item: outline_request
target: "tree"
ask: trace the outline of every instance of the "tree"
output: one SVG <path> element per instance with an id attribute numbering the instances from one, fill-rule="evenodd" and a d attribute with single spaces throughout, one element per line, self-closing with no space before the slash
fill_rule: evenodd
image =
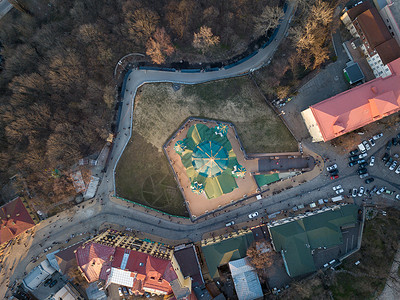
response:
<path id="1" fill-rule="evenodd" d="M 157 64 L 161 64 L 165 62 L 166 56 L 171 55 L 174 51 L 169 35 L 166 32 L 164 28 L 157 28 L 157 29 L 153 37 L 150 38 L 147 44 L 146 49 L 146 54 L 150 56 L 153 62 Z"/>
<path id="2" fill-rule="evenodd" d="M 197 10 L 198 3 L 197 3 L 192 0 L 183 0 L 179 1 L 170 1 L 167 7 L 166 12 L 166 19 L 169 24 L 170 28 L 175 31 L 180 39 L 182 39 L 186 32 L 190 32 L 190 26 L 191 22 L 194 17 L 193 11 Z"/>
<path id="3" fill-rule="evenodd" d="M 259 36 L 265 34 L 269 30 L 275 28 L 279 25 L 280 21 L 280 20 L 284 15 L 283 9 L 277 6 L 266 6 L 260 16 L 254 18 L 255 20 L 254 35 Z"/>
<path id="4" fill-rule="evenodd" d="M 159 23 L 159 17 L 157 13 L 147 8 L 141 8 L 127 14 L 127 18 L 128 30 L 129 34 L 133 37 L 139 37 L 143 43 L 154 33 Z"/>
<path id="5" fill-rule="evenodd" d="M 250 263 L 257 269 L 262 269 L 270 267 L 273 264 L 274 260 L 275 253 L 272 249 L 272 245 L 265 241 L 263 242 L 257 242 L 249 248 L 248 249 L 246 253 L 247 255 L 250 259 Z"/>
<path id="6" fill-rule="evenodd" d="M 204 26 L 202 26 L 199 31 L 198 33 L 194 33 L 193 46 L 198 49 L 200 49 L 202 53 L 203 53 L 208 50 L 213 46 L 217 45 L 220 41 L 220 39 L 218 36 L 214 36 L 211 30 L 211 28 Z"/>

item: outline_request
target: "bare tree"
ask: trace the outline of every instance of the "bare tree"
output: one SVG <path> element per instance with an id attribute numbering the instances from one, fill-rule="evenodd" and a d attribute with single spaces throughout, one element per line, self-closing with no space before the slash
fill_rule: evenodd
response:
<path id="1" fill-rule="evenodd" d="M 255 24 L 254 33 L 257 37 L 258 36 L 265 34 L 269 29 L 276 28 L 279 24 L 280 20 L 284 15 L 283 9 L 277 6 L 266 6 L 260 16 L 254 18 L 255 20 Z"/>
<path id="2" fill-rule="evenodd" d="M 272 247 L 270 243 L 264 242 L 256 242 L 253 246 L 249 247 L 246 253 L 247 255 L 250 259 L 251 264 L 257 269 L 262 269 L 270 267 L 273 263 L 274 261 L 274 257 L 276 253 L 272 250 Z"/>
<path id="3" fill-rule="evenodd" d="M 193 46 L 198 49 L 200 49 L 202 53 L 203 53 L 208 50 L 213 46 L 217 45 L 219 43 L 220 39 L 218 36 L 214 36 L 211 30 L 211 28 L 204 26 L 202 26 L 199 31 L 198 33 L 194 33 Z"/>
<path id="4" fill-rule="evenodd" d="M 147 44 L 146 54 L 149 55 L 154 63 L 161 64 L 165 62 L 166 56 L 171 55 L 174 51 L 169 35 L 166 32 L 164 28 L 157 28 L 157 29 L 153 37 L 150 38 Z"/>

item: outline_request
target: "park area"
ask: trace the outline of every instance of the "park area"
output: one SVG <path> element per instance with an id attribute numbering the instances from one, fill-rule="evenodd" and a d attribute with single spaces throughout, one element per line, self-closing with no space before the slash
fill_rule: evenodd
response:
<path id="1" fill-rule="evenodd" d="M 117 195 L 132 201 L 175 215 L 188 216 L 182 195 L 175 180 L 167 159 L 162 150 L 163 145 L 184 122 L 188 117 L 197 117 L 230 122 L 234 124 L 245 149 L 246 153 L 269 153 L 298 151 L 298 144 L 282 121 L 266 103 L 253 84 L 247 77 L 242 77 L 195 85 L 184 85 L 177 91 L 172 88 L 172 84 L 168 83 L 147 84 L 139 88 L 135 101 L 132 136 L 118 164 L 116 171 L 116 183 Z"/>

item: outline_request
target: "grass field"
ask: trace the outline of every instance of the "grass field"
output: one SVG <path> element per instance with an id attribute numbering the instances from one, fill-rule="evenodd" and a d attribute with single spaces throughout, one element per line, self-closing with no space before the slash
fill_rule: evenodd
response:
<path id="1" fill-rule="evenodd" d="M 171 84 L 147 84 L 141 87 L 136 97 L 133 120 L 133 135 L 117 167 L 116 182 L 118 195 L 127 199 L 159 209 L 177 215 L 186 215 L 187 213 L 183 205 L 183 198 L 178 190 L 167 160 L 162 150 L 162 146 L 166 141 L 189 116 L 200 117 L 231 122 L 235 125 L 246 151 L 250 153 L 297 151 L 297 143 L 280 119 L 264 101 L 248 78 L 244 77 L 196 85 L 182 86 L 180 90 L 174 91 Z"/>

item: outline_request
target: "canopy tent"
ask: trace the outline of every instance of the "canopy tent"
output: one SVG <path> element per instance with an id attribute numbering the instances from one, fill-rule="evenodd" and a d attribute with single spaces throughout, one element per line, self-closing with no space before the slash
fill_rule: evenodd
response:
<path id="1" fill-rule="evenodd" d="M 179 154 L 183 153 L 186 148 L 186 146 L 184 142 L 185 141 L 178 141 L 175 143 L 174 150 L 177 151 L 175 152 Z"/>
<path id="2" fill-rule="evenodd" d="M 228 125 L 224 124 L 220 124 L 218 125 L 214 128 L 216 136 L 217 135 L 219 134 L 222 137 L 227 135 L 228 129 L 229 128 Z"/>
<path id="3" fill-rule="evenodd" d="M 214 141 L 205 141 L 196 146 L 193 152 L 192 157 L 192 163 L 196 171 L 201 175 L 205 177 L 214 177 L 219 175 L 227 168 L 228 162 L 228 154 L 225 148 L 218 143 Z"/>
<path id="4" fill-rule="evenodd" d="M 198 194 L 202 194 L 204 190 L 203 184 L 199 183 L 196 181 L 191 184 L 191 188 L 193 192 L 193 193 Z"/>
<path id="5" fill-rule="evenodd" d="M 239 177 L 243 178 L 244 177 L 246 173 L 246 168 L 241 165 L 235 165 L 233 170 L 232 173 L 235 178 L 239 178 Z"/>

